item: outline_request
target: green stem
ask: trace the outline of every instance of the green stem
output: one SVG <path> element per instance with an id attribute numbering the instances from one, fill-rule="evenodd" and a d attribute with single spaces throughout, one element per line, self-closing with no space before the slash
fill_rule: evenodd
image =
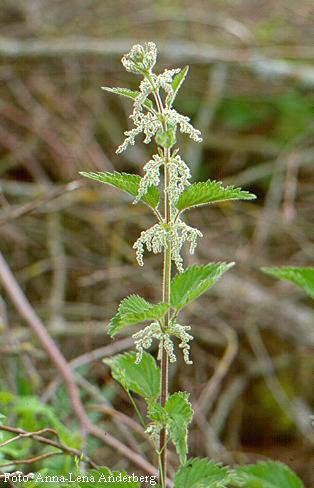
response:
<path id="1" fill-rule="evenodd" d="M 137 405 L 130 392 L 127 389 L 127 393 L 132 404 L 138 417 L 141 424 L 144 429 L 146 429 L 146 424 L 142 415 L 137 406 Z"/>
<path id="2" fill-rule="evenodd" d="M 163 275 L 162 296 L 164 303 L 170 303 L 171 266 L 171 238 L 169 238 L 164 253 Z M 159 473 L 159 481 L 161 488 L 166 488 L 167 466 L 167 430 L 165 428 L 161 430 L 160 437 Z M 168 225 L 171 221 L 171 211 L 168 191 L 169 177 L 168 163 L 170 159 L 170 149 L 164 149 L 164 222 Z M 169 358 L 167 353 L 162 347 L 161 366 L 161 386 L 160 405 L 165 406 L 168 395 Z M 153 92 L 159 114 L 163 115 L 163 103 L 160 96 L 159 91 L 155 85 L 151 75 L 147 76 L 153 88 Z M 168 327 L 170 319 L 170 311 L 166 313 L 163 322 L 163 330 L 165 331 Z M 165 120 L 163 120 L 164 131 L 168 128 Z"/>
<path id="3" fill-rule="evenodd" d="M 163 473 L 162 458 L 161 454 L 159 451 L 157 452 L 158 456 L 159 474 L 159 478 L 160 486 L 161 488 L 165 488 Z"/>
<path id="4" fill-rule="evenodd" d="M 163 282 L 163 302 L 170 303 L 171 264 L 171 239 L 168 239 L 167 246 L 164 251 Z M 166 487 L 167 463 L 167 431 L 165 427 L 161 432 L 160 437 L 160 451 L 161 455 L 159 477 L 160 484 L 162 488 Z M 161 370 L 161 391 L 160 402 L 163 407 L 166 403 L 168 394 L 168 382 L 169 360 L 167 352 L 162 347 Z M 164 154 L 165 159 L 164 180 L 164 194 L 165 216 L 165 220 L 166 224 L 170 223 L 171 218 L 169 196 L 167 191 L 169 178 L 169 172 L 167 166 L 167 164 L 170 158 L 170 151 L 165 149 Z M 170 311 L 164 316 L 163 329 L 167 329 L 170 319 Z"/>
<path id="5" fill-rule="evenodd" d="M 163 108 L 163 104 L 160 96 L 159 91 L 156 87 L 152 77 L 151 74 L 147 74 L 146 76 L 150 83 L 153 89 L 153 92 L 157 107 L 158 113 L 161 114 L 162 114 Z"/>

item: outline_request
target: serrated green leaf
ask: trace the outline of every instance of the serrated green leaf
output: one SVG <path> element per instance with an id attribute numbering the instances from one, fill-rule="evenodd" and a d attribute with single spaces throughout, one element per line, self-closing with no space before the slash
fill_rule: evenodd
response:
<path id="1" fill-rule="evenodd" d="M 222 183 L 217 181 L 209 180 L 208 181 L 195 183 L 187 187 L 181 194 L 176 204 L 176 208 L 181 212 L 189 208 L 209 204 L 231 200 L 251 200 L 256 198 L 256 196 L 246 191 L 244 191 L 239 188 L 235 188 L 231 186 L 227 187 L 223 187 Z"/>
<path id="2" fill-rule="evenodd" d="M 136 355 L 135 351 L 123 354 L 120 354 L 111 358 L 107 358 L 103 360 L 104 363 L 110 366 L 113 378 L 117 381 L 128 391 L 132 391 L 142 396 L 146 399 L 152 401 L 159 397 L 160 393 L 160 370 L 157 366 L 155 359 L 148 353 L 144 352 L 141 362 L 138 364 L 135 363 Z"/>
<path id="3" fill-rule="evenodd" d="M 191 459 L 179 469 L 175 476 L 174 483 L 174 488 L 226 488 L 230 486 L 233 476 L 229 469 L 206 459 L 194 458 L 196 459 Z"/>
<path id="4" fill-rule="evenodd" d="M 167 401 L 165 406 L 165 410 L 169 417 L 169 434 L 179 456 L 181 465 L 186 462 L 187 452 L 187 444 L 188 428 L 193 416 L 193 409 L 188 399 L 189 395 L 185 392 L 178 392 L 171 395 Z"/>
<path id="5" fill-rule="evenodd" d="M 183 272 L 174 277 L 171 284 L 171 297 L 170 301 L 171 305 L 174 309 L 179 310 L 189 303 L 194 300 L 207 291 L 210 287 L 214 285 L 221 276 L 224 273 L 234 265 L 234 262 L 228 263 L 220 262 L 222 263 L 210 263 L 206 265 L 194 265 L 190 266 Z"/>
<path id="6" fill-rule="evenodd" d="M 111 93 L 117 94 L 134 100 L 141 94 L 139 91 L 131 90 L 127 88 L 111 87 L 101 87 L 102 89 Z M 146 99 L 143 105 L 149 110 L 153 110 L 154 109 L 152 101 L 148 99 Z"/>
<path id="7" fill-rule="evenodd" d="M 85 177 L 98 181 L 102 183 L 108 184 L 125 192 L 134 197 L 138 195 L 139 184 L 141 179 L 139 175 L 125 173 L 113 172 L 79 172 L 79 174 Z M 141 201 L 149 206 L 154 209 L 158 206 L 160 197 L 157 187 L 151 185 L 141 199 Z"/>
<path id="8" fill-rule="evenodd" d="M 166 425 L 168 420 L 168 415 L 164 407 L 158 402 L 160 401 L 151 401 L 148 403 L 148 407 L 147 414 L 150 419 L 156 423 L 164 425 Z"/>
<path id="9" fill-rule="evenodd" d="M 167 100 L 168 105 L 171 107 L 176 97 L 178 92 L 182 85 L 187 75 L 189 68 L 187 64 L 174 78 L 172 83 L 172 87 L 173 93 Z"/>
<path id="10" fill-rule="evenodd" d="M 108 332 L 112 337 L 128 326 L 145 321 L 156 320 L 160 320 L 169 309 L 169 305 L 162 302 L 156 304 L 152 304 L 145 300 L 144 298 L 134 294 L 122 300 L 119 306 L 117 314 L 110 321 L 108 328 Z"/>
<path id="11" fill-rule="evenodd" d="M 188 428 L 193 416 L 192 406 L 188 400 L 189 395 L 185 392 L 178 392 L 171 395 L 168 399 L 164 407 L 156 401 L 150 402 L 148 404 L 148 417 L 158 425 L 166 427 L 169 431 L 169 435 L 175 447 L 180 459 L 180 463 L 182 464 L 186 462 L 187 448 L 187 440 Z"/>
<path id="12" fill-rule="evenodd" d="M 314 298 L 314 267 L 265 267 L 260 269 L 265 273 L 280 279 L 288 281 L 304 289 L 308 294 L 312 298 Z"/>
<path id="13" fill-rule="evenodd" d="M 296 474 L 285 465 L 279 462 L 273 461 L 268 461 L 266 462 L 260 462 L 253 465 L 243 466 L 236 468 L 236 472 L 239 478 L 242 482 L 242 488 L 303 488 L 304 486 L 302 482 Z"/>

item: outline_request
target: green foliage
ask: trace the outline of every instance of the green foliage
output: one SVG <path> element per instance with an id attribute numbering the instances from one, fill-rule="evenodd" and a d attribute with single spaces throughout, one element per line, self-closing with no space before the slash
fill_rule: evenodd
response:
<path id="1" fill-rule="evenodd" d="M 7 399 L 6 405 L 0 397 L 0 402 L 2 405 L 3 411 L 9 415 L 14 412 L 16 426 L 29 431 L 36 431 L 46 427 L 48 425 L 56 430 L 64 443 L 71 447 L 79 448 L 80 444 L 80 438 L 79 433 L 69 428 L 60 420 L 60 416 L 55 408 L 41 402 L 39 398 L 34 396 L 12 396 Z M 10 445 L 3 449 L 11 449 Z M 16 446 L 12 446 L 15 450 Z"/>
<path id="2" fill-rule="evenodd" d="M 157 366 L 155 359 L 148 353 L 144 352 L 141 362 L 138 364 L 135 363 L 136 356 L 136 352 L 131 352 L 122 354 L 103 360 L 105 364 L 109 365 L 111 369 L 113 378 L 117 381 L 128 391 L 132 391 L 142 396 L 148 400 L 155 400 L 160 394 L 160 370 Z"/>
<path id="3" fill-rule="evenodd" d="M 139 185 L 141 179 L 139 175 L 125 173 L 113 172 L 80 172 L 81 175 L 94 180 L 98 181 L 102 183 L 108 184 L 125 192 L 134 197 L 138 196 Z M 140 200 L 144 203 L 155 210 L 158 205 L 160 196 L 158 190 L 155 186 L 151 186 L 143 196 Z"/>
<path id="4" fill-rule="evenodd" d="M 149 401 L 147 407 L 148 405 L 148 409 L 147 414 L 150 419 L 161 426 L 166 426 L 168 422 L 168 416 L 166 411 L 164 407 L 158 402 L 154 401 Z"/>
<path id="5" fill-rule="evenodd" d="M 165 131 L 161 131 L 157 132 L 155 139 L 157 144 L 163 148 L 169 149 L 173 147 L 176 142 L 176 126 L 168 126 L 167 130 Z"/>
<path id="6" fill-rule="evenodd" d="M 175 475 L 174 484 L 174 488 L 225 488 L 229 487 L 231 482 L 235 478 L 229 469 L 206 459 L 194 458 L 196 459 L 191 459 L 183 466 L 179 470 Z"/>
<path id="7" fill-rule="evenodd" d="M 251 96 L 246 97 L 240 96 L 235 96 L 231 98 L 223 98 L 218 111 L 218 116 L 227 131 L 239 131 L 237 132 L 251 130 L 268 122 L 273 116 L 273 106 L 266 100 L 254 98 Z"/>
<path id="8" fill-rule="evenodd" d="M 111 87 L 102 87 L 103 90 L 116 94 L 129 98 L 135 101 L 138 96 L 140 95 L 140 91 L 135 91 L 127 88 Z M 149 110 L 153 110 L 153 104 L 151 100 L 147 99 L 146 99 L 143 105 Z"/>
<path id="9" fill-rule="evenodd" d="M 60 419 L 56 411 L 50 406 L 41 402 L 37 397 L 23 396 L 15 398 L 14 405 L 14 410 L 19 419 L 19 426 L 27 430 L 31 431 L 46 427 L 48 425 L 57 430 L 61 440 L 69 446 L 78 448 L 80 445 L 79 433 L 73 434 L 72 430 L 68 429 Z"/>
<path id="10" fill-rule="evenodd" d="M 290 141 L 307 132 L 312 123 L 313 115 L 313 95 L 296 90 L 290 88 L 281 94 L 277 93 L 271 96 L 264 96 L 259 93 L 258 96 L 254 95 L 243 96 L 236 95 L 232 97 L 223 97 L 218 110 L 218 123 L 222 131 L 244 133 L 249 131 L 258 133 L 261 128 L 268 129 L 268 134 L 272 139 L 272 141 L 276 140 L 281 144 Z"/>
<path id="11" fill-rule="evenodd" d="M 291 471 L 287 466 L 279 462 L 271 461 L 261 462 L 254 465 L 243 466 L 236 468 L 236 472 L 241 482 L 240 486 L 244 488 L 303 488 L 303 484 L 296 474 Z"/>
<path id="12" fill-rule="evenodd" d="M 0 413 L 0 425 L 4 424 L 3 423 L 3 420 L 6 418 L 5 415 L 4 415 Z M 3 438 L 3 434 L 4 433 L 0 432 L 0 442 Z"/>
<path id="13" fill-rule="evenodd" d="M 155 401 L 148 403 L 148 415 L 151 420 L 161 427 L 167 427 L 171 439 L 179 456 L 180 462 L 183 465 L 186 461 L 187 453 L 188 449 L 187 445 L 188 427 L 192 420 L 193 414 L 192 406 L 188 400 L 189 396 L 188 392 L 176 392 L 169 397 L 164 407 Z"/>
<path id="14" fill-rule="evenodd" d="M 167 97 L 166 101 L 169 107 L 171 107 L 177 95 L 177 94 L 181 87 L 187 75 L 189 68 L 187 64 L 174 78 L 172 83 L 172 87 L 173 93 Z"/>
<path id="15" fill-rule="evenodd" d="M 235 264 L 233 263 L 225 263 L 210 263 L 206 265 L 193 265 L 188 267 L 185 271 L 180 274 L 177 274 L 173 279 L 171 285 L 171 297 L 170 301 L 171 305 L 174 309 L 179 310 L 189 303 L 194 300 L 207 291 L 210 287 L 214 285 L 219 278 L 229 269 Z"/>
<path id="16" fill-rule="evenodd" d="M 81 445 L 81 438 L 79 430 L 75 420 L 66 425 L 60 417 L 60 410 L 58 404 L 54 409 L 49 405 L 42 403 L 39 398 L 32 396 L 13 396 L 8 403 L 2 407 L 4 412 L 6 412 L 10 420 L 6 422 L 9 426 L 14 418 L 14 427 L 23 429 L 27 431 L 34 432 L 39 431 L 48 427 L 56 430 L 62 443 L 70 447 L 80 449 Z M 30 457 L 30 452 L 34 456 L 48 452 L 55 449 L 36 442 L 32 438 L 20 436 L 20 439 L 1 447 L 0 452 L 1 463 L 17 460 L 26 459 Z M 73 470 L 74 457 L 64 455 L 45 459 L 41 461 L 40 465 L 36 464 L 32 469 L 40 467 L 40 472 L 46 472 L 52 475 L 59 475 L 64 473 L 68 473 Z M 4 431 L 3 436 L 3 442 L 15 436 L 15 435 Z M 27 482 L 24 487 L 39 486 L 36 484 L 28 484 L 32 482 Z M 44 486 L 56 486 L 56 484 L 47 484 Z"/>
<path id="17" fill-rule="evenodd" d="M 307 133 L 312 124 L 313 118 L 313 96 L 307 96 L 299 91 L 292 90 L 276 97 L 276 99 L 271 101 L 274 103 L 277 117 L 276 124 L 274 124 L 274 136 L 280 141 L 285 143 L 301 136 L 302 137 Z"/>
<path id="18" fill-rule="evenodd" d="M 246 191 L 244 191 L 239 188 L 235 188 L 231 186 L 227 187 L 223 187 L 222 183 L 217 181 L 209 180 L 208 181 L 195 183 L 187 187 L 180 196 L 176 204 L 177 209 L 181 212 L 189 208 L 214 203 L 232 200 L 251 200 L 256 198 L 256 196 Z"/>
<path id="19" fill-rule="evenodd" d="M 277 278 L 291 282 L 305 290 L 311 298 L 314 298 L 314 267 L 265 267 L 261 268 L 264 273 L 268 274 Z"/>
<path id="20" fill-rule="evenodd" d="M 167 401 L 165 408 L 169 418 L 168 426 L 171 439 L 175 447 L 180 459 L 180 463 L 184 464 L 186 461 L 188 447 L 187 446 L 188 426 L 192 420 L 193 414 L 192 406 L 188 400 L 189 394 L 185 392 L 178 392 L 171 395 Z"/>
<path id="21" fill-rule="evenodd" d="M 137 295 L 131 295 L 124 299 L 123 299 L 119 306 L 117 314 L 112 319 L 109 324 L 108 331 L 112 337 L 122 330 L 129 326 L 140 322 L 154 320 L 161 320 L 169 308 L 169 305 L 161 302 L 157 304 L 152 304 L 148 302 L 143 298 Z"/>

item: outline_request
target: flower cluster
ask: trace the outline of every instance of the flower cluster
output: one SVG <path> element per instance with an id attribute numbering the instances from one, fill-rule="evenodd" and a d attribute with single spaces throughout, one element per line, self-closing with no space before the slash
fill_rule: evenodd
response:
<path id="1" fill-rule="evenodd" d="M 163 425 L 161 423 L 153 422 L 149 424 L 146 429 L 145 432 L 149 437 L 153 445 L 157 449 L 158 449 L 160 441 L 160 433 L 163 427 Z"/>
<path id="2" fill-rule="evenodd" d="M 180 195 L 184 190 L 190 184 L 189 180 L 191 176 L 189 168 L 179 155 L 176 155 L 171 157 L 170 161 L 166 164 L 169 172 L 169 182 L 167 190 L 171 204 L 175 205 Z"/>
<path id="3" fill-rule="evenodd" d="M 166 190 L 169 195 L 169 200 L 173 206 L 174 206 L 183 190 L 190 184 L 189 180 L 191 176 L 189 168 L 179 155 L 176 155 L 171 157 L 169 161 L 166 163 L 169 174 L 169 182 Z M 137 197 L 133 203 L 138 203 L 143 196 L 148 190 L 150 186 L 158 186 L 160 182 L 160 168 L 165 165 L 165 161 L 162 156 L 155 154 L 144 166 L 144 175 L 141 179 Z"/>
<path id="4" fill-rule="evenodd" d="M 154 338 L 162 342 L 163 333 L 159 322 L 154 322 L 152 323 L 133 335 L 132 337 L 134 341 L 137 352 L 136 360 L 135 363 L 138 364 L 140 363 L 143 355 L 144 350 L 146 350 L 150 348 L 152 344 Z"/>
<path id="5" fill-rule="evenodd" d="M 127 71 L 143 75 L 143 79 L 140 84 L 138 95 L 135 99 L 132 113 L 130 117 L 133 121 L 135 128 L 124 132 L 126 138 L 123 143 L 119 146 L 116 152 L 121 153 L 130 145 L 134 145 L 135 141 L 135 137 L 141 133 L 145 134 L 144 143 L 147 145 L 156 134 L 161 132 L 167 127 L 179 128 L 181 132 L 187 134 L 194 140 L 198 142 L 202 141 L 200 132 L 191 125 L 189 117 L 181 115 L 175 110 L 171 108 L 174 92 L 174 78 L 181 70 L 180 68 L 168 70 L 166 68 L 163 73 L 157 75 L 151 72 L 156 62 L 157 54 L 156 44 L 149 42 L 143 46 L 139 45 L 134 45 L 130 52 L 122 58 L 122 63 Z M 154 110 L 152 102 L 148 97 L 152 94 L 159 99 L 158 110 Z M 166 93 L 164 103 L 162 103 L 159 93 L 161 89 Z"/>
<path id="6" fill-rule="evenodd" d="M 134 107 L 137 110 L 141 110 L 141 108 L 145 103 L 150 95 L 160 89 L 160 88 L 164 90 L 167 96 L 166 99 L 166 106 L 174 93 L 173 86 L 173 77 L 181 71 L 179 67 L 178 69 L 170 69 L 172 70 L 165 69 L 164 72 L 158 75 L 151 73 L 149 79 L 145 78 L 141 81 L 139 87 L 140 91 L 139 94 L 135 100 Z M 146 109 L 148 106 L 146 103 Z"/>
<path id="7" fill-rule="evenodd" d="M 157 155 L 153 155 L 151 160 L 146 163 L 143 168 L 145 173 L 140 182 L 138 193 L 137 197 L 133 203 L 137 203 L 142 197 L 146 193 L 150 186 L 158 186 L 160 181 L 160 167 L 164 164 L 164 160 L 161 156 Z"/>
<path id="8" fill-rule="evenodd" d="M 148 251 L 156 254 L 161 253 L 163 249 L 167 249 L 170 242 L 171 252 L 172 259 L 175 263 L 179 272 L 183 272 L 183 259 L 181 255 L 181 252 L 184 242 L 190 242 L 190 254 L 194 254 L 195 249 L 197 245 L 197 238 L 202 237 L 202 233 L 197 229 L 187 225 L 186 223 L 179 219 L 176 223 L 168 224 L 157 224 L 146 230 L 141 232 L 140 236 L 134 244 L 133 247 L 136 251 L 136 255 L 138 263 L 142 267 L 144 264 L 143 257 L 145 245 Z"/>
<path id="9" fill-rule="evenodd" d="M 190 356 L 190 347 L 189 343 L 192 339 L 193 341 L 193 336 L 187 332 L 191 330 L 191 326 L 183 326 L 177 323 L 176 323 L 170 326 L 170 333 L 180 339 L 181 343 L 180 341 L 179 347 L 182 349 L 183 353 L 184 360 L 186 364 L 193 364 L 193 361 L 191 361 Z"/>
<path id="10" fill-rule="evenodd" d="M 144 46 L 140 45 L 134 45 L 129 53 L 124 56 L 121 61 L 126 70 L 133 73 L 143 75 L 148 72 L 153 68 L 156 63 L 157 57 L 157 48 L 154 42 L 149 42 L 144 44 Z"/>
<path id="11" fill-rule="evenodd" d="M 173 77 L 179 73 L 180 73 L 181 69 L 177 68 L 178 69 L 170 69 L 172 70 L 165 69 L 164 72 L 158 75 L 154 75 L 155 87 L 156 85 L 157 89 L 162 88 L 166 93 L 168 98 L 166 100 L 166 106 L 168 101 L 171 97 L 172 97 L 174 92 L 173 87 Z"/>
<path id="12" fill-rule="evenodd" d="M 201 133 L 200 131 L 194 128 L 190 122 L 190 117 L 179 114 L 175 109 L 169 108 L 164 108 L 163 115 L 165 116 L 168 123 L 173 126 L 179 125 L 180 131 L 182 133 L 189 135 L 190 138 L 196 142 L 202 142 Z"/>
<path id="13" fill-rule="evenodd" d="M 165 333 L 163 330 L 159 322 L 155 321 L 132 336 L 137 352 L 135 364 L 140 364 L 144 351 L 150 348 L 154 339 L 159 340 L 159 346 L 157 359 L 161 360 L 163 348 L 167 352 L 170 362 L 172 363 L 176 361 L 176 356 L 174 352 L 174 344 L 171 336 L 177 337 L 180 341 L 179 346 L 183 352 L 184 361 L 188 364 L 192 364 L 189 354 L 190 348 L 189 342 L 194 338 L 187 331 L 191 330 L 191 326 L 183 326 L 177 323 L 171 324 L 169 328 Z"/>
<path id="14" fill-rule="evenodd" d="M 145 113 L 138 110 L 134 110 L 130 116 L 133 120 L 135 128 L 124 132 L 126 138 L 116 151 L 117 154 L 121 153 L 126 150 L 129 145 L 135 145 L 135 138 L 139 133 L 144 133 L 145 137 L 143 142 L 146 144 L 150 143 L 153 136 L 155 136 L 158 131 L 162 129 L 162 122 L 155 115 L 150 112 Z"/>
<path id="15" fill-rule="evenodd" d="M 154 254 L 161 253 L 163 248 L 166 242 L 166 231 L 163 225 L 159 224 L 156 224 L 150 228 L 146 230 L 141 232 L 140 236 L 134 244 L 133 247 L 136 251 L 136 257 L 139 265 L 142 266 L 144 265 L 143 257 L 144 251 L 144 247 L 146 244 L 146 247 L 149 252 L 153 251 Z"/>
<path id="16" fill-rule="evenodd" d="M 181 252 L 184 242 L 190 242 L 190 254 L 193 255 L 195 251 L 197 244 L 197 239 L 202 237 L 203 235 L 199 230 L 188 225 L 180 219 L 174 224 L 172 224 L 171 235 L 171 244 L 172 260 L 174 261 L 179 272 L 183 272 L 183 259 L 181 255 Z"/>
<path id="17" fill-rule="evenodd" d="M 193 140 L 197 142 L 201 142 L 200 131 L 194 128 L 190 122 L 190 118 L 180 114 L 173 109 L 165 108 L 162 110 L 161 115 L 150 111 L 142 111 L 146 108 L 142 102 L 143 97 L 140 104 L 139 104 L 137 99 L 135 100 L 134 109 L 130 117 L 133 121 L 135 128 L 124 132 L 126 138 L 116 151 L 117 155 L 126 150 L 129 145 L 135 145 L 135 137 L 141 133 L 145 134 L 144 143 L 146 144 L 150 143 L 152 138 L 156 135 L 158 131 L 163 131 L 164 127 L 163 119 L 165 120 L 167 125 L 173 127 L 179 126 L 180 132 L 188 135 Z"/>

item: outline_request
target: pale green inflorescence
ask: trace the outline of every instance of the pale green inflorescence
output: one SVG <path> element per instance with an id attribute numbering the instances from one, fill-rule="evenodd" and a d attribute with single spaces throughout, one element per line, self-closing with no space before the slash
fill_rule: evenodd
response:
<path id="1" fill-rule="evenodd" d="M 162 425 L 155 422 L 153 422 L 149 424 L 145 430 L 145 432 L 149 437 L 152 443 L 155 447 L 155 449 L 159 450 L 158 449 L 160 441 L 160 432 L 163 426 Z"/>
<path id="2" fill-rule="evenodd" d="M 161 359 L 162 348 L 165 349 L 169 357 L 170 362 L 176 362 L 176 357 L 174 351 L 174 344 L 170 336 L 176 336 L 180 341 L 179 346 L 182 350 L 184 359 L 187 364 L 192 364 L 189 353 L 190 349 L 189 342 L 194 338 L 187 331 L 191 330 L 191 326 L 183 326 L 177 323 L 169 325 L 169 329 L 166 333 L 163 331 L 159 322 L 155 321 L 143 329 L 132 336 L 137 350 L 136 364 L 140 363 L 145 350 L 151 347 L 153 339 L 157 339 L 159 342 L 159 349 L 157 359 Z"/>
<path id="3" fill-rule="evenodd" d="M 175 94 L 174 78 L 180 74 L 181 69 L 166 69 L 160 74 L 152 73 L 157 59 L 157 49 L 155 43 L 149 42 L 143 46 L 137 45 L 133 46 L 130 52 L 122 57 L 122 63 L 127 71 L 143 76 L 139 86 L 138 94 L 134 100 L 133 111 L 130 116 L 134 124 L 134 128 L 124 133 L 126 137 L 124 141 L 118 148 L 116 152 L 121 153 L 130 145 L 134 145 L 136 136 L 142 133 L 144 137 L 143 143 L 149 144 L 154 136 L 158 145 L 158 150 L 144 166 L 144 174 L 140 182 L 138 193 L 134 203 L 138 203 L 151 186 L 158 186 L 160 182 L 160 174 L 167 169 L 168 181 L 166 191 L 168 195 L 170 211 L 170 221 L 166 221 L 160 217 L 159 222 L 142 232 L 132 247 L 136 250 L 136 257 L 140 266 L 144 265 L 143 257 L 145 249 L 150 252 L 159 253 L 171 246 L 171 257 L 180 273 L 184 270 L 181 252 L 185 242 L 190 242 L 190 253 L 194 254 L 198 238 L 202 237 L 202 233 L 197 229 L 186 224 L 180 217 L 176 204 L 180 195 L 190 183 L 191 175 L 188 165 L 184 162 L 176 150 L 170 151 L 176 140 L 176 131 L 186 134 L 194 141 L 202 142 L 201 133 L 191 125 L 189 117 L 179 114 L 172 106 Z M 159 358 L 163 347 L 167 352 L 171 362 L 175 361 L 174 345 L 171 336 L 175 336 L 181 341 L 179 345 L 182 349 L 186 363 L 191 364 L 189 356 L 189 341 L 194 338 L 187 332 L 191 328 L 176 323 L 170 324 L 166 333 L 159 322 L 154 322 L 133 336 L 137 351 L 137 363 L 141 360 L 144 350 L 150 347 L 154 338 L 159 341 Z M 165 155 L 165 148 L 167 148 L 167 159 Z"/>

